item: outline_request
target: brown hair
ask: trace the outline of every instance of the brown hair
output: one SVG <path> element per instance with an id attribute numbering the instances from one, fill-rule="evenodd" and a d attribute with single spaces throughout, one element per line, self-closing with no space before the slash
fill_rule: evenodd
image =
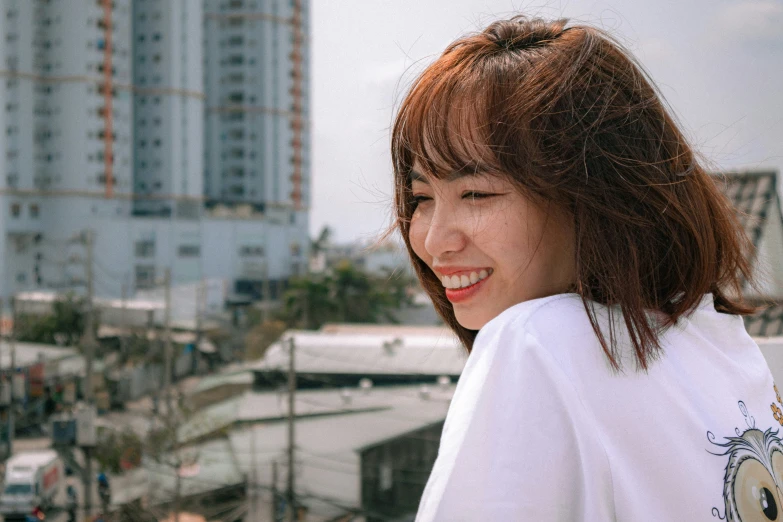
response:
<path id="1" fill-rule="evenodd" d="M 568 20 L 545 21 L 520 16 L 490 24 L 484 31 L 457 40 L 413 82 L 400 107 L 393 127 L 391 148 L 395 180 L 396 221 L 422 285 L 435 304 L 435 308 L 470 351 L 477 332 L 460 326 L 438 278 L 413 252 L 408 235 L 412 211 L 410 171 L 415 163 L 433 177 L 467 169 L 508 177 L 527 196 L 563 209 L 574 226 L 576 282 L 572 290 L 580 295 L 596 335 L 614 369 L 620 369 L 614 320 L 606 337 L 599 327 L 594 304 L 609 305 L 610 319 L 619 310 L 634 349 L 638 367 L 644 369 L 661 353 L 659 334 L 696 308 L 705 293 L 712 292 L 718 312 L 744 315 L 755 311 L 740 298 L 743 282 L 752 280 L 748 257 L 753 249 L 728 200 L 698 161 L 647 73 L 624 48 L 603 30 L 583 25 L 567 26 Z M 646 310 L 657 310 L 664 321 L 653 324 Z"/>

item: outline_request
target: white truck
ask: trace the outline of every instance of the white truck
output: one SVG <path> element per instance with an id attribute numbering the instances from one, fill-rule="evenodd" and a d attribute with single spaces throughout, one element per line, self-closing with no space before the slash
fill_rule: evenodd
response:
<path id="1" fill-rule="evenodd" d="M 56 452 L 52 450 L 19 453 L 13 456 L 6 462 L 3 489 L 0 499 L 0 511 L 6 518 L 30 514 L 36 508 L 45 509 L 54 504 L 59 497 L 65 479 L 62 461 Z"/>

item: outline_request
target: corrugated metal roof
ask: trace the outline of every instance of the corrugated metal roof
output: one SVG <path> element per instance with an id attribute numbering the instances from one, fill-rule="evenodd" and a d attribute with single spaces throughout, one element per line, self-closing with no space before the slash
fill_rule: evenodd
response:
<path id="1" fill-rule="evenodd" d="M 394 406 L 387 410 L 297 420 L 295 432 L 297 453 L 297 494 L 318 498 L 326 498 L 344 506 L 359 507 L 361 503 L 359 450 L 405 434 L 444 420 L 448 409 L 448 400 L 421 400 L 415 388 L 407 387 L 406 395 L 398 394 Z M 277 460 L 281 477 L 288 475 L 285 454 L 288 433 L 286 423 L 267 424 L 233 432 L 230 437 L 235 454 L 243 456 L 237 461 L 243 470 L 248 471 L 253 460 L 251 448 L 255 446 L 255 464 L 262 484 L 270 484 L 271 462 Z M 250 442 L 255 433 L 255 443 Z M 449 397 L 454 390 L 450 386 Z"/>
<path id="2" fill-rule="evenodd" d="M 449 331 L 442 330 L 434 334 L 412 334 L 402 331 L 396 334 L 346 333 L 329 333 L 306 331 L 290 331 L 268 349 L 263 359 L 249 365 L 248 368 L 257 371 L 288 370 L 288 339 L 293 336 L 296 347 L 296 370 L 303 373 L 429 375 L 460 375 L 467 358 L 465 351 L 456 337 Z"/>
<path id="3" fill-rule="evenodd" d="M 743 317 L 747 331 L 751 336 L 758 337 L 772 337 L 783 336 L 783 303 L 777 303 L 752 316 L 747 316 Z"/>
<path id="4" fill-rule="evenodd" d="M 437 384 L 434 380 L 431 385 L 401 386 L 386 386 L 370 388 L 356 388 L 301 390 L 297 391 L 294 409 L 298 418 L 321 415 L 340 415 L 348 413 L 354 414 L 373 411 L 388 411 L 413 405 L 423 404 L 427 405 L 449 403 L 455 385 L 449 384 Z M 287 418 L 288 412 L 288 400 L 286 392 L 267 391 L 261 392 L 247 391 L 240 395 L 200 410 L 180 430 L 179 436 L 181 442 L 185 443 L 213 433 L 221 429 L 240 423 L 272 422 Z"/>
<path id="5" fill-rule="evenodd" d="M 297 495 L 320 514 L 337 515 L 350 508 L 357 508 L 361 505 L 359 453 L 363 448 L 389 440 L 444 420 L 455 385 L 428 387 L 427 399 L 423 398 L 420 386 L 379 387 L 369 391 L 355 390 L 350 404 L 344 402 L 342 390 L 311 390 L 297 392 L 297 414 L 337 408 L 340 414 L 297 419 L 295 429 Z M 288 435 L 286 422 L 279 420 L 232 431 L 227 439 L 215 440 L 192 446 L 190 450 L 198 465 L 189 467 L 191 476 L 182 478 L 182 495 L 192 495 L 241 483 L 254 466 L 258 484 L 263 488 L 271 488 L 272 464 L 277 461 L 281 492 L 287 475 L 286 454 Z M 246 409 L 238 416 L 245 419 L 286 415 L 286 395 L 273 392 L 262 392 L 227 401 L 219 416 L 243 403 L 238 410 Z M 149 461 L 144 464 L 149 470 L 153 503 L 171 499 L 176 481 L 173 468 Z M 383 405 L 384 410 L 350 413 L 358 409 Z"/>
<path id="6" fill-rule="evenodd" d="M 781 219 L 780 212 L 781 207 L 776 186 L 777 178 L 777 173 L 773 171 L 746 171 L 744 172 L 732 172 L 722 173 L 722 180 L 718 182 L 724 193 L 739 212 L 739 219 L 746 233 L 756 247 L 758 246 L 766 219 Z M 773 209 L 777 212 L 777 217 L 772 213 Z"/>
<path id="7" fill-rule="evenodd" d="M 738 212 L 739 219 L 747 235 L 757 249 L 761 243 L 766 224 L 768 219 L 775 219 L 782 220 L 780 199 L 777 187 L 777 173 L 773 171 L 747 171 L 745 172 L 729 172 L 724 174 L 719 184 Z M 778 302 L 753 316 L 744 317 L 745 326 L 751 336 L 776 336 L 783 335 L 783 302 Z M 783 263 L 783 259 L 776 262 Z"/>

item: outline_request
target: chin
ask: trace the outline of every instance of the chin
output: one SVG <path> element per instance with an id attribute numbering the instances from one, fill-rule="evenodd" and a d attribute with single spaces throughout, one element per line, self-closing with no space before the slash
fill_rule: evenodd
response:
<path id="1" fill-rule="evenodd" d="M 455 313 L 455 317 L 458 323 L 464 328 L 471 330 L 480 330 L 489 320 L 488 318 L 478 317 L 474 315 L 466 313 L 464 314 Z"/>

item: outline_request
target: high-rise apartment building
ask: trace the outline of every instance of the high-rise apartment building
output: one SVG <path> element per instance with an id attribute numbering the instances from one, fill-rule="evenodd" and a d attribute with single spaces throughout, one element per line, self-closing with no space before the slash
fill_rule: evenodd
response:
<path id="1" fill-rule="evenodd" d="M 206 106 L 205 163 L 205 192 L 209 206 L 226 202 L 245 203 L 262 212 L 269 208 L 300 207 L 308 197 L 309 143 L 302 116 L 310 111 L 306 72 L 309 68 L 309 56 L 306 38 L 309 16 L 306 2 L 299 0 L 284 1 L 266 0 L 206 0 L 204 41 Z"/>
<path id="2" fill-rule="evenodd" d="M 139 197 L 135 200 L 134 213 L 138 215 L 168 215 L 191 217 L 198 215 L 203 193 L 203 135 L 204 101 L 202 63 L 202 39 L 203 13 L 201 3 L 190 0 L 133 0 L 133 36 L 135 160 L 134 191 Z"/>
<path id="3" fill-rule="evenodd" d="M 22 290 L 66 287 L 75 279 L 84 279 L 84 265 L 68 261 L 75 247 L 68 240 L 84 229 L 95 230 L 96 294 L 119 295 L 122 284 L 143 288 L 158 284 L 164 266 L 171 267 L 175 281 L 185 282 L 200 278 L 224 278 L 235 291 L 255 293 L 268 278 L 274 291 L 304 268 L 307 245 L 307 211 L 309 170 L 307 1 L 297 0 L 3 0 L 0 10 L 0 173 L 0 297 Z"/>

